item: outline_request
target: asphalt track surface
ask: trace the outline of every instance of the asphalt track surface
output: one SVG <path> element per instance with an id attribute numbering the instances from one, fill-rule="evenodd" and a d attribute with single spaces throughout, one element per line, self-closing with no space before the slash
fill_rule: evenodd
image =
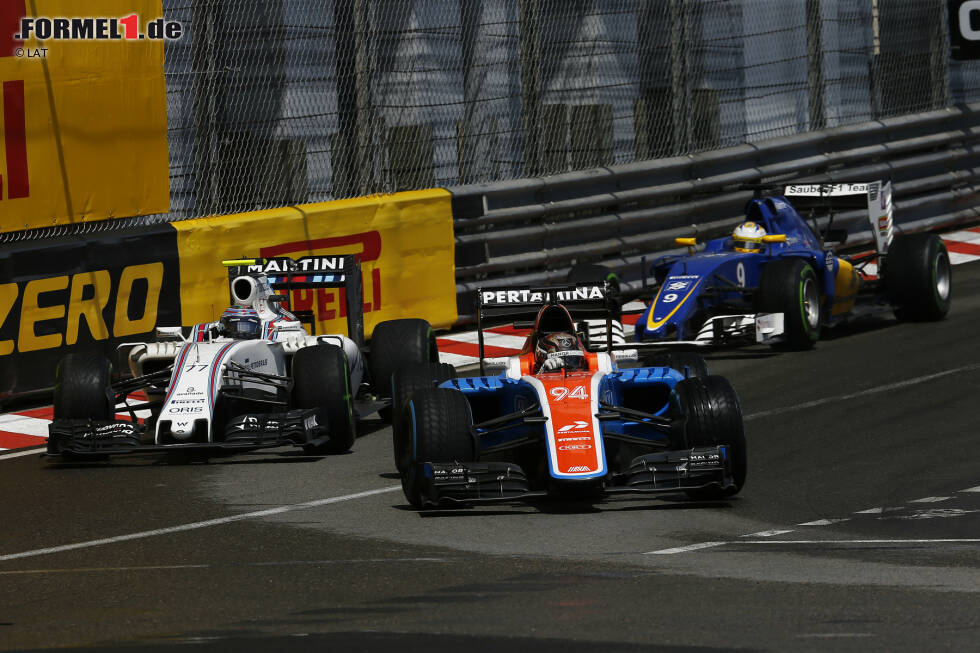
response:
<path id="1" fill-rule="evenodd" d="M 812 352 L 775 354 L 759 347 L 710 357 L 711 371 L 728 376 L 741 396 L 750 448 L 748 481 L 741 495 L 727 502 L 695 503 L 678 496 L 610 501 L 602 504 L 523 504 L 423 513 L 408 510 L 392 471 L 389 430 L 379 422 L 366 423 L 351 455 L 317 458 L 276 451 L 181 465 L 158 458 L 118 459 L 107 465 L 54 467 L 32 454 L 0 458 L 0 650 L 78 647 L 87 650 L 400 651 L 704 651 L 719 650 L 868 651 L 976 650 L 980 629 L 980 469 L 978 402 L 980 395 L 980 264 L 954 268 L 954 308 L 945 322 L 901 324 L 888 317 L 827 335 Z"/>

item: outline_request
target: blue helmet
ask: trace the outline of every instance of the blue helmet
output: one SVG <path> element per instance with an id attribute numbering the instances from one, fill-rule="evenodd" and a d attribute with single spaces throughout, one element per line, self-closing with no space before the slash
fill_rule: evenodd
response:
<path id="1" fill-rule="evenodd" d="M 257 313 L 254 309 L 244 308 L 233 308 L 225 311 L 220 320 L 223 335 L 235 339 L 256 339 L 260 337 L 261 329 L 261 321 Z"/>

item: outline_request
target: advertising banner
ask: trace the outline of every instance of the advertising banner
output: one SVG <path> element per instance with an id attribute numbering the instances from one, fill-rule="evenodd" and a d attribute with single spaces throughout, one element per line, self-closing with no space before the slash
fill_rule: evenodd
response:
<path id="1" fill-rule="evenodd" d="M 163 40 L 181 37 L 180 25 L 163 22 L 161 0 L 3 0 L 0 4 L 0 232 L 165 212 L 169 211 L 169 181 L 165 79 L 163 73 Z"/>
<path id="2" fill-rule="evenodd" d="M 178 325 L 180 320 L 179 297 L 180 280 L 176 244 L 176 233 L 169 224 L 108 234 L 95 237 L 29 241 L 4 247 L 0 263 L 0 402 L 13 395 L 53 387 L 57 362 L 70 351 L 100 352 L 115 362 L 116 344 L 127 341 L 141 341 L 151 338 L 155 325 Z"/>
<path id="3" fill-rule="evenodd" d="M 229 302 L 227 271 L 221 264 L 222 259 L 281 256 L 297 257 L 326 254 L 360 254 L 363 274 L 365 334 L 369 335 L 378 321 L 419 316 L 438 327 L 452 325 L 457 318 L 454 258 L 454 243 L 450 193 L 441 188 L 320 203 L 171 223 L 178 232 L 178 249 L 180 257 L 182 324 L 186 326 L 217 319 Z M 339 289 L 293 290 L 289 306 L 295 310 L 313 310 L 317 318 L 317 333 L 346 333 L 346 315 Z"/>

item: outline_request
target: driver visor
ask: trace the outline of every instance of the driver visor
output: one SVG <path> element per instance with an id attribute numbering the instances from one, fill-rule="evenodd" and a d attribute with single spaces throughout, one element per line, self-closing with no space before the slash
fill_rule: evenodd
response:
<path id="1" fill-rule="evenodd" d="M 232 332 L 240 337 L 250 337 L 255 336 L 258 334 L 260 326 L 257 320 L 245 318 L 243 319 L 231 320 L 230 329 Z"/>
<path id="2" fill-rule="evenodd" d="M 733 239 L 733 245 L 735 248 L 747 251 L 761 251 L 762 247 L 762 243 L 760 242 Z"/>

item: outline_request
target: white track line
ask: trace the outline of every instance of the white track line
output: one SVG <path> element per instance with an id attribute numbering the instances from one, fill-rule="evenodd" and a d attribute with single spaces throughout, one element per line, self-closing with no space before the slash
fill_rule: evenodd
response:
<path id="1" fill-rule="evenodd" d="M 826 544 L 830 545 L 853 544 L 943 544 L 980 543 L 980 538 L 965 538 L 961 539 L 864 539 L 842 540 L 776 540 L 768 539 L 728 541 L 722 542 L 714 541 L 660 550 L 646 552 L 641 555 L 669 555 L 694 551 L 726 545 L 742 545 L 765 544 L 790 545 L 815 545 Z"/>
<path id="2" fill-rule="evenodd" d="M 838 523 L 844 522 L 849 520 L 849 518 L 832 518 L 830 519 L 821 519 L 813 521 L 797 524 L 799 526 L 821 526 L 832 525 Z"/>
<path id="3" fill-rule="evenodd" d="M 862 539 L 840 540 L 747 540 L 736 542 L 730 544 L 836 544 L 935 544 L 958 543 L 980 543 L 980 538 L 964 538 L 960 539 Z"/>
<path id="4" fill-rule="evenodd" d="M 936 503 L 949 500 L 954 497 L 948 496 L 931 496 L 909 501 L 909 503 Z"/>
<path id="5" fill-rule="evenodd" d="M 39 448 L 21 449 L 14 450 L 10 453 L 0 453 L 0 460 L 10 459 L 30 455 L 39 454 L 44 452 L 47 449 L 43 447 L 37 447 Z"/>
<path id="6" fill-rule="evenodd" d="M 897 512 L 905 510 L 905 507 L 876 507 L 860 511 L 856 511 L 854 514 L 882 514 L 890 512 Z"/>
<path id="7" fill-rule="evenodd" d="M 960 492 L 979 493 L 980 493 L 980 486 L 975 486 L 977 487 L 967 488 L 969 489 L 960 490 Z"/>
<path id="8" fill-rule="evenodd" d="M 831 403 L 844 401 L 881 393 L 930 381 L 939 378 L 959 373 L 980 369 L 980 363 L 974 363 L 969 365 L 951 369 L 940 372 L 882 386 L 877 387 L 851 394 L 828 397 L 781 408 L 764 411 L 744 416 L 743 420 L 750 420 L 787 413 Z"/>
<path id="9" fill-rule="evenodd" d="M 645 552 L 643 555 L 665 555 L 688 552 L 703 549 L 720 546 L 727 544 L 729 542 L 706 542 L 702 543 L 685 546 L 654 551 Z"/>
<path id="10" fill-rule="evenodd" d="M 741 537 L 772 537 L 792 532 L 794 531 L 791 529 L 789 530 L 770 530 L 747 534 L 740 536 Z"/>
<path id="11" fill-rule="evenodd" d="M 399 490 L 402 486 L 390 486 L 347 495 L 321 499 L 269 509 L 163 528 L 77 543 L 55 546 L 17 553 L 0 555 L 0 561 L 5 561 L 91 547 L 164 535 L 192 530 L 306 509 L 347 501 Z"/>

